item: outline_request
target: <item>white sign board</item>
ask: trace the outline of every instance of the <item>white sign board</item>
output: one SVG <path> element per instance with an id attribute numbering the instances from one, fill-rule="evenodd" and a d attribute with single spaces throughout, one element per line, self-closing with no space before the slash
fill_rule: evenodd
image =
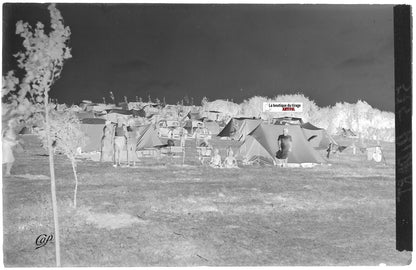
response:
<path id="1" fill-rule="evenodd" d="M 263 105 L 263 112 L 303 112 L 303 103 L 301 102 L 264 102 Z"/>

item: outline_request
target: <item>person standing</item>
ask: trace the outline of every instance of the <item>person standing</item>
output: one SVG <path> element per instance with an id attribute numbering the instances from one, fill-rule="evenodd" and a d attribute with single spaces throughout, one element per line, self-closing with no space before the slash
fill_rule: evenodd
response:
<path id="1" fill-rule="evenodd" d="M 289 134 L 289 130 L 286 126 L 283 130 L 283 134 L 279 135 L 278 140 L 278 150 L 276 154 L 277 159 L 283 160 L 284 164 L 282 165 L 286 165 L 287 163 L 289 153 L 292 151 L 292 138 Z"/>
<path id="2" fill-rule="evenodd" d="M 101 142 L 101 153 L 100 160 L 101 162 L 106 161 L 113 161 L 114 154 L 113 153 L 114 149 L 113 148 L 114 142 L 113 144 L 114 136 L 114 127 L 111 122 L 112 121 L 106 121 L 106 124 L 103 129 L 103 136 Z"/>
<path id="3" fill-rule="evenodd" d="M 357 148 L 354 141 L 353 142 L 351 146 L 353 155 L 356 155 L 356 150 Z"/>
<path id="4" fill-rule="evenodd" d="M 114 147 L 114 162 L 113 167 L 121 166 L 121 155 L 124 149 L 128 150 L 127 149 L 127 136 L 126 138 L 127 132 L 127 128 L 125 124 L 121 122 L 119 122 L 116 126 L 115 130 Z M 128 162 L 128 152 L 126 152 L 127 154 L 127 164 Z"/>
<path id="5" fill-rule="evenodd" d="M 13 147 L 15 147 L 18 143 L 17 137 L 14 128 L 13 123 L 13 119 L 12 119 L 8 121 L 8 125 L 4 131 L 3 133 L 2 140 L 2 164 L 6 164 L 6 171 L 5 175 L 8 176 L 12 175 L 11 174 L 11 169 L 13 165 L 15 160 L 13 152 Z"/>
<path id="6" fill-rule="evenodd" d="M 186 130 L 183 128 L 179 128 L 181 129 L 180 134 L 180 146 L 184 148 L 185 148 L 186 142 Z"/>

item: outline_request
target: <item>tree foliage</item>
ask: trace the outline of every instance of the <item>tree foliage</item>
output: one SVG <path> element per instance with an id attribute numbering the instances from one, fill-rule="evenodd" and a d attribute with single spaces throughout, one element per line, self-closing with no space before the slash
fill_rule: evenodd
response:
<path id="1" fill-rule="evenodd" d="M 47 139 L 47 145 L 49 153 L 49 160 L 51 179 L 51 191 L 55 233 L 56 266 L 60 266 L 60 244 L 58 214 L 58 210 L 56 196 L 56 188 L 53 153 L 51 135 L 49 132 L 50 126 L 49 114 L 52 106 L 49 103 L 49 92 L 53 83 L 60 77 L 63 67 L 64 61 L 72 57 L 70 49 L 67 45 L 71 34 L 69 27 L 64 26 L 62 15 L 54 3 L 48 6 L 51 18 L 49 34 L 45 32 L 45 28 L 43 23 L 39 22 L 33 28 L 28 22 L 18 21 L 16 24 L 16 34 L 22 38 L 23 50 L 18 52 L 14 55 L 18 63 L 18 67 L 25 72 L 23 78 L 19 79 L 15 77 L 14 72 L 8 72 L 6 76 L 3 76 L 2 102 L 7 104 L 9 114 L 13 116 L 13 111 L 17 114 L 22 110 L 26 116 L 39 115 L 43 107 L 44 117 L 44 128 Z M 6 110 L 2 110 L 3 116 Z"/>
<path id="2" fill-rule="evenodd" d="M 28 98 L 36 103 L 41 103 L 44 101 L 45 93 L 49 91 L 52 84 L 60 77 L 65 59 L 72 58 L 70 50 L 67 45 L 71 32 L 68 26 L 64 27 L 62 15 L 55 5 L 51 4 L 48 8 L 51 16 L 51 27 L 52 31 L 49 34 L 45 33 L 44 25 L 39 21 L 34 28 L 26 22 L 20 21 L 16 22 L 16 34 L 22 36 L 24 51 L 19 52 L 14 55 L 17 59 L 18 67 L 27 71 L 21 82 L 19 92 L 11 98 L 16 98 L 19 103 L 24 99 Z"/>
<path id="3" fill-rule="evenodd" d="M 78 149 L 83 147 L 87 142 L 87 138 L 81 129 L 79 120 L 73 111 L 68 110 L 62 111 L 56 111 L 52 110 L 50 115 L 49 126 L 49 131 L 45 128 L 41 129 L 38 134 L 39 134 L 45 147 L 47 146 L 47 137 L 48 133 L 52 135 L 55 151 L 63 153 L 68 158 L 71 163 L 73 170 L 75 180 L 74 197 L 74 208 L 78 204 L 76 199 L 78 183 L 77 170 L 77 159 Z"/>
<path id="4" fill-rule="evenodd" d="M 85 146 L 86 142 L 86 136 L 82 131 L 80 126 L 80 122 L 78 118 L 74 112 L 69 110 L 62 111 L 58 111 L 52 110 L 50 116 L 50 124 L 49 131 L 44 128 L 42 128 L 38 133 L 46 146 L 46 134 L 49 132 L 52 136 L 54 143 L 55 151 L 61 152 L 67 156 L 70 161 L 76 161 L 77 152 L 77 148 Z"/>

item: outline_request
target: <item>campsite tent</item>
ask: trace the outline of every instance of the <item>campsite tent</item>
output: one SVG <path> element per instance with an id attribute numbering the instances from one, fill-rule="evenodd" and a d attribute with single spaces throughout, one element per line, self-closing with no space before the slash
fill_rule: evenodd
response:
<path id="1" fill-rule="evenodd" d="M 189 111 L 187 115 L 184 118 L 188 117 L 188 119 L 193 120 L 203 120 L 204 117 L 202 116 L 200 112 L 196 111 Z"/>
<path id="2" fill-rule="evenodd" d="M 85 118 L 80 121 L 82 125 L 83 124 L 105 124 L 106 120 L 102 118 Z"/>
<path id="3" fill-rule="evenodd" d="M 131 131 L 127 135 L 130 144 L 135 145 L 136 151 L 142 150 L 144 149 L 153 148 L 164 145 L 160 140 L 157 135 L 154 125 L 147 125 L 135 127 L 131 127 Z M 105 119 L 94 118 L 92 119 L 86 119 L 82 120 L 81 125 L 81 130 L 85 133 L 88 138 L 87 143 L 82 149 L 83 152 L 101 151 L 101 140 L 103 135 L 103 131 L 105 124 Z M 121 154 L 121 160 L 126 161 L 127 154 L 125 149 Z M 135 159 L 136 155 L 129 157 L 130 161 Z M 139 135 L 137 138 L 137 133 Z"/>
<path id="4" fill-rule="evenodd" d="M 81 120 L 81 129 L 86 135 L 88 139 L 86 144 L 82 149 L 83 152 L 86 152 L 101 151 L 101 140 L 103 135 L 103 131 L 105 124 L 105 119 L 95 118 L 88 118 Z"/>
<path id="5" fill-rule="evenodd" d="M 131 112 L 133 116 L 140 117 L 146 117 L 146 112 L 142 109 L 137 110 L 133 109 L 131 109 L 130 112 Z"/>
<path id="6" fill-rule="evenodd" d="M 106 110 L 107 112 L 107 114 L 112 114 L 112 113 L 116 114 L 125 115 L 131 115 L 133 114 L 131 110 L 121 109 L 110 109 Z"/>
<path id="7" fill-rule="evenodd" d="M 351 129 L 347 129 L 343 128 L 340 131 L 340 135 L 344 137 L 351 138 L 356 138 L 358 137 Z"/>
<path id="8" fill-rule="evenodd" d="M 334 143 L 336 144 L 333 138 L 327 133 L 325 129 L 321 128 L 319 128 L 315 126 L 309 122 L 306 123 L 301 125 L 301 127 L 303 130 L 306 137 L 306 138 L 313 147 L 319 149 L 327 149 L 330 143 Z"/>
<path id="9" fill-rule="evenodd" d="M 108 113 L 102 116 L 103 117 L 110 121 L 114 123 L 123 122 L 123 123 L 127 123 L 128 119 L 132 117 L 133 113 L 133 112 L 129 110 L 116 109 L 112 109 L 110 110 L 106 110 L 107 112 Z"/>
<path id="10" fill-rule="evenodd" d="M 154 125 L 147 125 L 133 128 L 133 131 L 138 132 L 140 134 L 138 138 L 137 137 L 136 150 L 137 151 L 149 148 L 153 148 L 158 147 L 164 145 L 160 140 L 158 136 Z"/>
<path id="11" fill-rule="evenodd" d="M 23 127 L 19 132 L 18 134 L 21 135 L 33 134 L 33 129 L 32 127 L 24 126 Z"/>
<path id="12" fill-rule="evenodd" d="M 211 134 L 216 135 L 220 132 L 220 128 L 217 122 L 213 121 L 205 121 L 204 123 L 206 128 L 207 128 L 210 133 Z"/>
<path id="13" fill-rule="evenodd" d="M 214 121 L 218 121 L 221 117 L 221 114 L 223 114 L 219 111 L 212 110 L 210 111 L 205 112 L 206 117 L 210 120 Z"/>
<path id="14" fill-rule="evenodd" d="M 250 133 L 245 141 L 241 146 L 239 150 L 239 156 L 248 161 L 253 161 L 257 160 L 263 163 L 270 164 L 274 164 L 275 155 L 278 150 L 278 146 L 277 142 L 278 136 L 282 134 L 285 127 L 289 128 L 289 133 L 292 137 L 292 150 L 289 154 L 288 163 L 324 163 L 325 161 L 311 146 L 306 139 L 303 131 L 299 125 L 278 125 L 260 124 L 257 128 Z"/>
<path id="15" fill-rule="evenodd" d="M 94 118 L 95 116 L 93 111 L 79 111 L 75 113 L 75 114 L 79 120 L 82 120 L 88 118 Z"/>
<path id="16" fill-rule="evenodd" d="M 278 118 L 273 118 L 273 124 L 278 125 L 284 125 L 288 124 L 291 125 L 295 125 L 304 124 L 302 118 L 292 117 L 280 117 Z"/>
<path id="17" fill-rule="evenodd" d="M 164 145 L 160 140 L 157 135 L 154 125 L 148 124 L 150 125 L 146 125 L 135 127 L 131 127 L 131 131 L 128 132 L 127 136 L 129 145 L 135 145 L 135 151 L 138 151 L 146 149 L 151 149 L 159 147 Z M 124 162 L 127 161 L 127 151 L 125 148 L 120 155 L 120 161 Z M 137 153 L 129 153 L 129 161 L 137 161 Z"/>
<path id="18" fill-rule="evenodd" d="M 246 136 L 262 123 L 262 119 L 242 118 L 232 118 L 222 130 L 218 135 L 220 137 L 229 137 L 235 140 L 239 140 L 241 141 L 245 140 Z"/>

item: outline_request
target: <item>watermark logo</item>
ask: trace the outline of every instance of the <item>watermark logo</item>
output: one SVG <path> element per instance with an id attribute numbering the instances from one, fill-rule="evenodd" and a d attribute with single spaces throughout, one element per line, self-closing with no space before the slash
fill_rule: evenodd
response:
<path id="1" fill-rule="evenodd" d="M 45 246 L 48 242 L 53 240 L 54 239 L 53 234 L 48 235 L 44 234 L 42 234 L 38 236 L 35 241 L 36 247 L 35 249 L 41 248 L 41 247 Z"/>
<path id="2" fill-rule="evenodd" d="M 303 103 L 301 102 L 264 102 L 263 105 L 263 112 L 303 112 Z"/>

